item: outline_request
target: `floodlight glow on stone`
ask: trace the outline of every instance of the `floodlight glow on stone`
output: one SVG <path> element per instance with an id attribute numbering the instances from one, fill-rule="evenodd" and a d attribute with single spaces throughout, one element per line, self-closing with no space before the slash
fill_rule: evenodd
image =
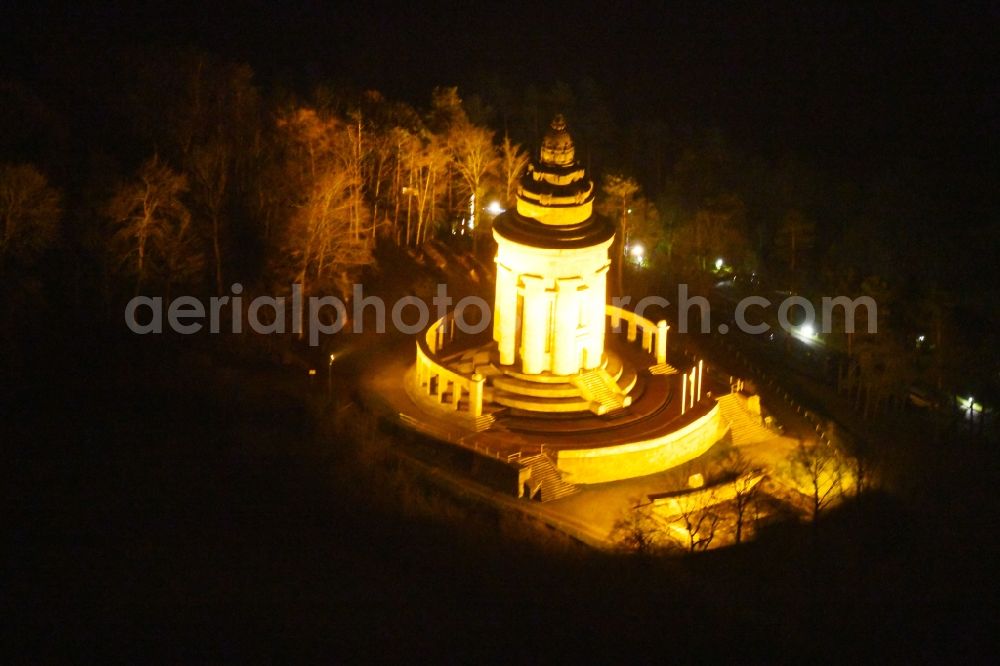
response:
<path id="1" fill-rule="evenodd" d="M 607 282 L 616 225 L 594 211 L 595 185 L 575 156 L 575 148 L 564 119 L 556 115 L 537 152 L 517 182 L 514 205 L 504 209 L 495 201 L 475 209 L 494 216 L 491 232 L 497 245 L 495 290 L 491 341 L 469 339 L 459 307 L 433 322 L 416 339 L 416 362 L 407 379 L 407 399 L 400 399 L 400 420 L 415 428 L 453 427 L 465 431 L 457 443 L 517 469 L 514 491 L 519 497 L 546 500 L 560 497 L 551 486 L 542 486 L 541 465 L 555 466 L 564 485 L 587 485 L 643 476 L 674 467 L 700 455 L 717 442 L 722 430 L 721 406 L 701 400 L 703 362 L 684 372 L 667 364 L 667 320 L 653 321 L 608 301 Z M 553 414 L 561 425 L 570 420 L 581 439 L 551 444 Z M 645 247 L 627 242 L 617 260 L 630 260 L 644 266 Z M 517 439 L 502 435 L 504 423 L 519 423 Z M 436 415 L 428 420 L 408 414 L 412 406 Z M 607 348 L 605 337 L 619 333 Z M 645 400 L 643 408 L 636 409 L 635 400 Z M 624 353 L 620 346 L 641 347 Z M 626 420 L 609 424 L 604 417 Z"/>

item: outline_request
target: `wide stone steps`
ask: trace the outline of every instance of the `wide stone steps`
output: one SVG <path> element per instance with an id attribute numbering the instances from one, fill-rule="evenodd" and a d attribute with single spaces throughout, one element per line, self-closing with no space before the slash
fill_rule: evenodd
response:
<path id="1" fill-rule="evenodd" d="M 732 393 L 721 397 L 717 400 L 720 407 L 720 415 L 723 421 L 730 426 L 732 442 L 736 446 L 753 444 L 773 438 L 775 434 L 760 424 L 756 416 L 749 413 L 746 408 L 743 401 L 738 394 Z"/>
<path id="2" fill-rule="evenodd" d="M 667 375 L 678 374 L 679 371 L 675 368 L 667 363 L 661 363 L 649 367 L 650 374 L 657 375 Z"/>
<path id="3" fill-rule="evenodd" d="M 543 502 L 555 500 L 572 495 L 579 492 L 579 487 L 564 481 L 560 472 L 547 455 L 540 454 L 521 458 L 519 463 L 531 468 L 531 488 L 540 489 L 536 499 Z"/>
<path id="4" fill-rule="evenodd" d="M 591 402 L 582 396 L 572 397 L 543 397 L 527 395 L 498 390 L 489 389 L 486 393 L 493 402 L 508 408 L 530 412 L 553 413 L 567 413 L 585 411 L 590 408 Z"/>
<path id="5" fill-rule="evenodd" d="M 605 414 L 620 409 L 631 404 L 631 399 L 623 394 L 614 379 L 603 369 L 597 369 L 582 373 L 575 379 L 574 383 L 579 386 L 584 397 L 592 403 L 590 409 L 597 414 Z"/>
<path id="6" fill-rule="evenodd" d="M 510 366 L 499 366 L 498 368 L 503 374 L 517 379 L 535 383 L 548 383 L 561 384 L 571 382 L 576 375 L 557 375 L 546 371 L 539 374 L 525 374 Z M 602 357 L 600 367 L 607 370 L 608 372 L 616 377 L 621 374 L 621 362 L 614 356 L 606 353 Z"/>
<path id="7" fill-rule="evenodd" d="M 507 376 L 498 376 L 493 379 L 493 388 L 517 394 L 549 398 L 580 397 L 580 388 L 570 383 L 550 383 L 532 382 Z"/>

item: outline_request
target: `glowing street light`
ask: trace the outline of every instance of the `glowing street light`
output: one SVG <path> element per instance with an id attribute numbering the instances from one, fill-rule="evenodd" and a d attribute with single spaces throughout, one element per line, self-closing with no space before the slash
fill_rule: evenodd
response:
<path id="1" fill-rule="evenodd" d="M 808 344 L 812 345 L 819 339 L 814 326 L 810 323 L 805 323 L 796 329 L 792 329 L 790 332 L 792 336 Z"/>
<path id="2" fill-rule="evenodd" d="M 983 404 L 976 402 L 974 396 L 970 396 L 964 400 L 959 401 L 963 408 L 967 410 L 970 414 L 970 415 L 974 412 L 983 412 Z"/>
<path id="3" fill-rule="evenodd" d="M 721 258 L 717 258 L 715 262 L 715 267 L 717 271 L 722 269 L 722 268 L 724 264 L 724 260 Z"/>
<path id="4" fill-rule="evenodd" d="M 495 201 L 490 202 L 486 209 L 486 211 L 492 215 L 496 216 L 506 211 L 501 205 L 499 201 L 493 200 Z"/>
<path id="5" fill-rule="evenodd" d="M 645 249 L 640 243 L 636 243 L 629 248 L 629 253 L 631 256 L 633 261 L 636 265 L 641 267 L 645 265 Z"/>

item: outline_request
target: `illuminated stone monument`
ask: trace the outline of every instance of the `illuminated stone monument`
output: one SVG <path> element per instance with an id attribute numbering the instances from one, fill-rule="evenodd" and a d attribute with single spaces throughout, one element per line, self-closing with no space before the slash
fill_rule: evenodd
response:
<path id="1" fill-rule="evenodd" d="M 606 297 L 606 276 L 610 264 L 608 253 L 615 231 L 593 212 L 594 187 L 574 158 L 574 147 L 561 116 L 556 118 L 543 142 L 538 163 L 530 165 L 517 193 L 516 210 L 500 216 L 494 223 L 493 234 L 498 246 L 494 331 L 502 366 L 519 366 L 522 373 L 534 376 L 543 372 L 568 376 L 600 366 L 604 347 L 604 309 Z"/>
<path id="2" fill-rule="evenodd" d="M 599 414 L 629 405 L 629 385 L 621 386 L 607 370 L 604 345 L 609 253 L 615 231 L 607 221 L 593 213 L 594 186 L 575 159 L 574 145 L 561 116 L 557 116 L 543 140 L 537 161 L 529 165 L 517 191 L 516 208 L 497 217 L 492 230 L 498 247 L 493 332 L 500 368 L 508 377 L 493 381 L 497 403 L 534 411 L 572 411 L 581 407 Z"/>
<path id="3" fill-rule="evenodd" d="M 452 313 L 433 323 L 417 340 L 416 363 L 406 382 L 413 403 L 428 415 L 424 418 L 400 412 L 406 424 L 522 467 L 530 481 L 533 469 L 537 481 L 549 465 L 562 485 L 596 483 L 656 473 L 700 455 L 720 438 L 719 409 L 713 400 L 702 401 L 702 364 L 694 361 L 683 374 L 667 363 L 667 325 L 665 320 L 654 322 L 633 312 L 607 304 L 607 277 L 615 231 L 611 224 L 593 211 L 594 185 L 575 158 L 574 144 L 562 117 L 557 115 L 543 139 L 537 158 L 529 165 L 517 188 L 516 207 L 497 216 L 492 229 L 497 246 L 492 341 L 461 336 Z M 544 492 L 549 500 L 559 493 L 555 486 Z M 526 480 L 524 495 L 536 492 Z M 613 334 L 623 330 L 626 342 Z"/>

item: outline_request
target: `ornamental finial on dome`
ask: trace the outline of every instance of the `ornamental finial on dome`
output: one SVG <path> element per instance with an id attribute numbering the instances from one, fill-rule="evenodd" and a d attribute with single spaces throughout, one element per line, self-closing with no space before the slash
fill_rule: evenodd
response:
<path id="1" fill-rule="evenodd" d="M 570 166 L 574 163 L 575 151 L 572 139 L 566 128 L 566 123 L 562 114 L 556 114 L 551 123 L 550 128 L 546 133 L 543 139 L 540 152 L 540 161 L 542 165 L 563 166 Z"/>

